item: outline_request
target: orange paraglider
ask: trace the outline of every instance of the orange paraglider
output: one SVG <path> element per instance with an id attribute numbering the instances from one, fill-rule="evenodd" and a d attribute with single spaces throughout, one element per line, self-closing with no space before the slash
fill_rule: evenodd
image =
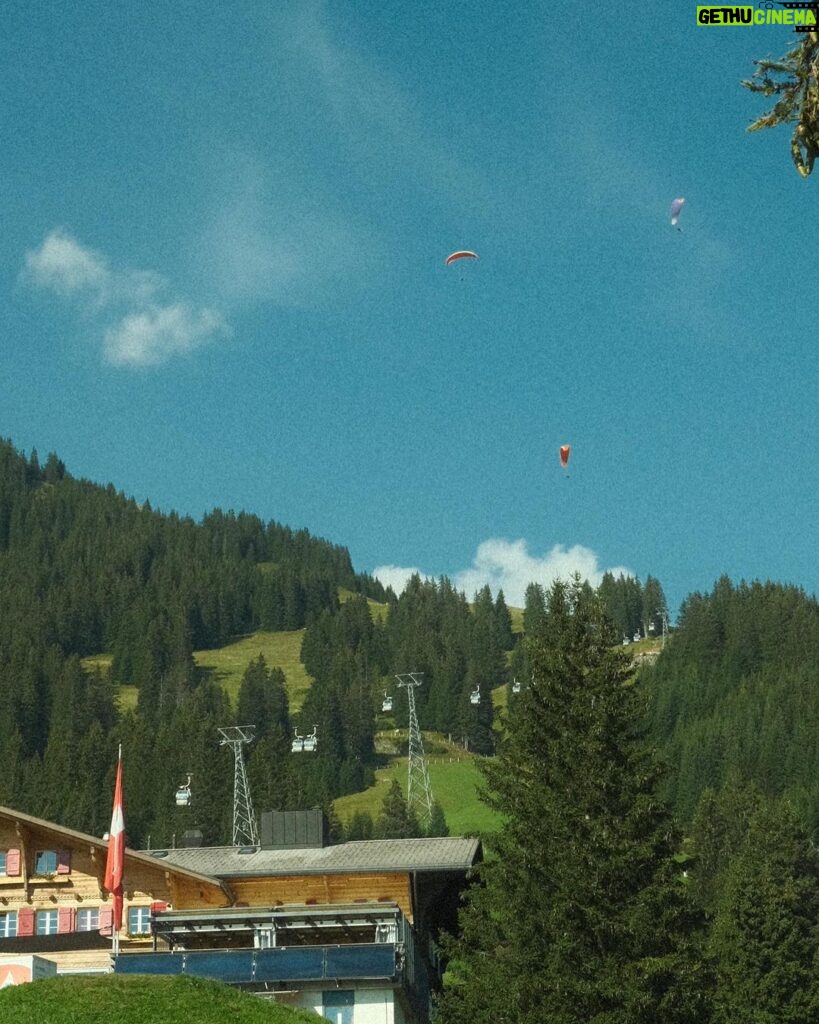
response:
<path id="1" fill-rule="evenodd" d="M 562 445 L 559 449 L 560 463 L 565 470 L 568 466 L 571 449 L 571 445 Z"/>
<path id="2" fill-rule="evenodd" d="M 458 260 L 465 258 L 478 260 L 479 258 L 475 252 L 467 250 L 460 250 L 452 253 L 446 258 L 445 263 L 447 266 Z"/>

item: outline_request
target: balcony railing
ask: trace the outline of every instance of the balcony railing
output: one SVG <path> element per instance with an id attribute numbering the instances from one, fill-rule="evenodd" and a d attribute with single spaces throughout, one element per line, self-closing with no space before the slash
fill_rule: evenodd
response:
<path id="1" fill-rule="evenodd" d="M 394 982 L 400 979 L 401 971 L 396 943 L 368 943 L 345 945 L 298 947 L 281 947 L 265 949 L 207 950 L 122 954 L 115 959 L 115 973 L 167 975 L 185 974 L 219 980 L 230 984 L 247 985 L 269 982 L 304 982 L 330 980 L 382 980 Z"/>

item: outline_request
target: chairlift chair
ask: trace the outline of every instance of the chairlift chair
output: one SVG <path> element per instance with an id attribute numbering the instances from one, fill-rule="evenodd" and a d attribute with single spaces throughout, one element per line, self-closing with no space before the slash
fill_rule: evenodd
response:
<path id="1" fill-rule="evenodd" d="M 481 700 L 480 693 L 480 689 L 479 687 L 470 693 L 470 703 L 473 705 L 479 705 Z"/>
<path id="2" fill-rule="evenodd" d="M 291 744 L 291 752 L 297 753 L 298 752 L 302 752 L 304 749 L 304 737 L 300 736 L 296 730 L 295 732 L 295 736 Z"/>
<path id="3" fill-rule="evenodd" d="M 382 704 L 382 712 L 391 712 L 393 709 L 393 698 L 387 694 L 385 690 L 384 698 Z"/>
<path id="4" fill-rule="evenodd" d="M 515 679 L 512 685 L 512 694 L 516 694 L 520 693 L 521 689 L 521 685 L 519 681 Z"/>
<path id="5" fill-rule="evenodd" d="M 314 725 L 314 729 L 312 734 L 303 738 L 303 750 L 306 752 L 314 752 L 317 748 L 317 726 Z"/>

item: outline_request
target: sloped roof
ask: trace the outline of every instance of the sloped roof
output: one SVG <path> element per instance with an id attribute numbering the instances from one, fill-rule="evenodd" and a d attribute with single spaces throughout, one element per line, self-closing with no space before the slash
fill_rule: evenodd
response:
<path id="1" fill-rule="evenodd" d="M 107 853 L 108 840 L 74 830 L 50 821 L 32 816 L 4 806 L 0 806 L 0 818 L 16 823 L 23 824 L 38 832 L 52 835 L 65 847 L 77 846 L 86 846 Z M 196 869 L 173 863 L 165 868 L 210 886 L 219 886 L 219 880 L 206 873 L 199 873 Z M 134 861 L 156 870 L 161 869 L 162 864 L 149 854 L 125 847 L 126 862 Z"/>
<path id="2" fill-rule="evenodd" d="M 154 851 L 149 855 L 159 861 L 224 879 L 235 877 L 396 872 L 465 872 L 480 859 L 480 840 L 476 838 L 447 837 L 361 841 L 320 848 L 271 849 L 224 847 L 175 849 L 164 851 Z"/>

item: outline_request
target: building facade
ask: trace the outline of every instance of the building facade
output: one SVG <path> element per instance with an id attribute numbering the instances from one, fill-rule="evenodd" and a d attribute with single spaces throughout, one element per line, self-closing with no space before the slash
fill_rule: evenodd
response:
<path id="1" fill-rule="evenodd" d="M 263 815 L 261 846 L 134 851 L 126 848 L 123 921 L 117 958 L 111 956 L 112 899 L 103 887 L 107 842 L 0 806 L 0 953 L 36 954 L 55 962 L 59 973 L 101 971 L 147 974 L 192 974 L 226 982 L 286 1004 L 311 1009 L 340 1024 L 427 1024 L 431 994 L 440 981 L 436 939 L 442 930 L 454 931 L 462 892 L 482 851 L 476 838 L 375 840 L 325 846 L 323 833 L 307 815 L 274 816 L 272 829 Z"/>

